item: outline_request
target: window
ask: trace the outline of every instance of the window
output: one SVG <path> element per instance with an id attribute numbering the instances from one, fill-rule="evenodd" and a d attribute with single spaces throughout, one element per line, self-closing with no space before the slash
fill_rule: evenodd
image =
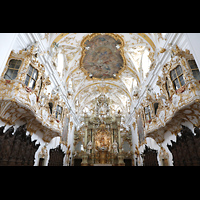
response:
<path id="1" fill-rule="evenodd" d="M 169 90 L 169 82 L 167 76 L 166 79 L 165 85 L 167 93 L 169 98 L 171 97 Z"/>
<path id="2" fill-rule="evenodd" d="M 38 75 L 38 71 L 30 65 L 29 66 L 28 73 L 27 73 L 25 81 L 25 85 L 30 88 L 33 89 L 34 89 L 37 79 Z"/>
<path id="3" fill-rule="evenodd" d="M 42 76 L 40 79 L 39 85 L 40 85 L 37 97 L 37 102 L 38 102 L 41 91 L 43 82 L 42 81 Z"/>
<path id="4" fill-rule="evenodd" d="M 60 72 L 60 73 L 62 77 L 62 73 L 64 65 L 64 55 L 60 53 L 58 55 L 58 62 L 57 71 Z"/>
<path id="5" fill-rule="evenodd" d="M 149 68 L 151 64 L 151 61 L 148 56 L 149 56 L 149 51 L 146 49 L 145 49 L 143 54 L 142 57 L 142 68 L 144 73 L 144 77 L 146 77 L 147 73 L 149 72 Z"/>
<path id="6" fill-rule="evenodd" d="M 157 111 L 159 103 L 154 103 L 154 113 L 156 116 L 157 112 Z"/>
<path id="7" fill-rule="evenodd" d="M 196 80 L 200 80 L 200 73 L 196 63 L 195 60 L 188 60 L 189 65 L 192 71 L 193 75 Z"/>
<path id="8" fill-rule="evenodd" d="M 4 76 L 4 79 L 10 80 L 14 80 L 17 76 L 19 68 L 20 68 L 22 62 L 21 60 L 17 60 L 13 59 L 11 60 L 10 60 L 8 68 Z"/>
<path id="9" fill-rule="evenodd" d="M 177 66 L 177 67 L 170 72 L 171 79 L 173 83 L 175 90 L 179 89 L 181 86 L 185 85 L 184 76 L 183 78 L 183 73 L 182 69 L 180 65 Z"/>
<path id="10" fill-rule="evenodd" d="M 144 107 L 145 119 L 147 121 L 151 120 L 151 113 L 149 112 L 151 112 L 149 104 L 148 106 Z"/>
<path id="11" fill-rule="evenodd" d="M 53 104 L 52 102 L 47 103 L 49 104 L 50 113 L 52 114 Z"/>
<path id="12" fill-rule="evenodd" d="M 162 33 L 162 36 L 165 40 L 166 36 L 167 33 Z"/>
<path id="13" fill-rule="evenodd" d="M 57 104 L 56 111 L 56 119 L 61 120 L 62 111 L 62 107 L 58 105 Z"/>

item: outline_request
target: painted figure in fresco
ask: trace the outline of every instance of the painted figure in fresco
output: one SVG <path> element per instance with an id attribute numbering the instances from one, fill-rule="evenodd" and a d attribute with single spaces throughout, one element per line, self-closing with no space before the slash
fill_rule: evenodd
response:
<path id="1" fill-rule="evenodd" d="M 114 74 L 116 75 L 123 66 L 124 65 L 120 50 L 116 47 L 119 43 L 119 41 L 114 41 L 116 40 L 112 37 L 108 35 L 99 35 L 89 40 L 91 41 L 88 40 L 84 43 L 89 47 L 85 53 L 87 53 L 86 54 L 83 60 L 82 67 L 90 74 L 92 74 L 92 77 L 97 78 L 103 78 L 103 79 L 116 77 L 112 75 Z"/>

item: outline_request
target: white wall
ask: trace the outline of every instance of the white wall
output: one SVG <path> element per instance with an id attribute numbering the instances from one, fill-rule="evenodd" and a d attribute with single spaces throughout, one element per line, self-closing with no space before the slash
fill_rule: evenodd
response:
<path id="1" fill-rule="evenodd" d="M 3 71 L 5 66 L 10 53 L 12 49 L 18 34 L 19 33 L 0 33 L 0 75 Z"/>
<path id="2" fill-rule="evenodd" d="M 192 53 L 196 61 L 199 68 L 200 70 L 200 33 L 185 33 L 185 34 L 187 38 L 191 53 Z"/>

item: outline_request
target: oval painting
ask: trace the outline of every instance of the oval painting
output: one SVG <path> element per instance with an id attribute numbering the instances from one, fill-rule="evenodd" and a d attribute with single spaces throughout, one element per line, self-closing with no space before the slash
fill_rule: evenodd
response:
<path id="1" fill-rule="evenodd" d="M 123 45 L 123 41 L 120 37 L 113 34 L 92 34 L 83 40 L 82 45 L 83 49 L 81 61 L 81 69 L 86 73 L 89 78 L 95 79 L 116 79 L 120 71 L 124 68 L 125 64 L 125 61 L 122 49 Z"/>

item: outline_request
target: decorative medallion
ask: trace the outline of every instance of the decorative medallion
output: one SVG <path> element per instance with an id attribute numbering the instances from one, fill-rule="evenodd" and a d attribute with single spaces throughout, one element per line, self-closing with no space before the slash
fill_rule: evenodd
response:
<path id="1" fill-rule="evenodd" d="M 102 33 L 95 33 L 85 37 L 82 42 L 81 45 L 83 49 L 82 52 L 82 56 L 80 62 L 80 67 L 87 76 L 88 80 L 95 79 L 99 80 L 104 79 L 104 80 L 108 79 L 112 79 L 113 80 L 118 79 L 119 76 L 125 68 L 126 64 L 123 48 L 124 46 L 124 41 L 119 35 L 110 33 L 100 34 Z"/>

